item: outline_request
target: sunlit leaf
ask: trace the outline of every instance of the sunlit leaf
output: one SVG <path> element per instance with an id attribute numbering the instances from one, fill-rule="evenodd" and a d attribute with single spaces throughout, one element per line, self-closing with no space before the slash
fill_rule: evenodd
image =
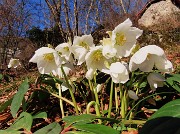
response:
<path id="1" fill-rule="evenodd" d="M 120 132 L 110 127 L 104 125 L 96 124 L 74 124 L 73 127 L 79 130 L 89 132 L 96 134 L 119 134 Z"/>
<path id="2" fill-rule="evenodd" d="M 52 123 L 40 129 L 33 133 L 36 134 L 60 134 L 61 130 L 61 127 L 58 123 L 54 122 L 55 123 Z"/>
<path id="3" fill-rule="evenodd" d="M 94 134 L 96 133 L 89 132 L 85 131 L 87 132 L 79 131 L 70 131 L 65 134 Z"/>
<path id="4" fill-rule="evenodd" d="M 47 113 L 45 112 L 41 112 L 33 116 L 33 119 L 38 118 L 45 118 L 43 119 L 47 118 Z"/>
<path id="5" fill-rule="evenodd" d="M 0 130 L 0 134 L 22 134 L 22 132 L 15 130 Z"/>
<path id="6" fill-rule="evenodd" d="M 12 125 L 7 129 L 13 130 L 17 130 L 22 129 L 22 128 L 27 130 L 30 131 L 32 124 L 33 120 L 32 115 L 26 112 L 21 113 L 20 115 L 13 125 Z"/>
<path id="7" fill-rule="evenodd" d="M 11 107 L 10 108 L 12 116 L 15 117 L 17 112 L 18 112 L 19 109 L 21 105 L 24 95 L 28 90 L 29 88 L 28 79 L 25 79 L 19 87 L 18 92 L 15 94 L 11 104 Z"/>
<path id="8" fill-rule="evenodd" d="M 91 121 L 96 118 L 97 118 L 97 116 L 88 114 L 81 114 L 83 115 L 73 116 L 68 116 L 63 118 L 63 120 L 67 123 L 72 123 L 70 124 L 77 122 L 87 121 Z"/>

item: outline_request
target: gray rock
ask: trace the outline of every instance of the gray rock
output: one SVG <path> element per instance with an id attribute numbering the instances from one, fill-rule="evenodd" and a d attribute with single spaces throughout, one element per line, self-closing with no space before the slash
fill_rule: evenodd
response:
<path id="1" fill-rule="evenodd" d="M 154 31 L 171 30 L 176 28 L 180 28 L 180 9 L 171 2 L 171 0 L 167 0 L 165 1 L 161 1 L 157 3 L 152 4 L 144 13 L 138 21 L 138 24 L 140 27 L 147 28 L 150 30 Z"/>

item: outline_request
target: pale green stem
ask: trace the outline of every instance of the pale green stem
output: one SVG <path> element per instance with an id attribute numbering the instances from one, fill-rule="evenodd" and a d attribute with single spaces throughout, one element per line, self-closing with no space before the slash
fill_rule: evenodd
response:
<path id="1" fill-rule="evenodd" d="M 86 109 L 87 109 L 87 114 L 90 114 L 90 110 L 91 106 L 94 106 L 95 108 L 96 114 L 99 118 L 101 116 L 99 111 L 98 108 L 98 104 L 94 101 L 90 101 L 92 102 L 89 102 Z"/>
<path id="2" fill-rule="evenodd" d="M 136 91 L 136 95 L 138 95 L 139 91 L 139 87 L 141 83 L 143 80 L 144 76 L 142 76 L 138 83 Z M 132 110 L 129 117 L 129 120 L 133 120 L 131 119 L 135 117 L 134 116 L 135 111 L 133 112 Z M 133 108 L 135 104 L 135 100 L 133 100 L 132 106 Z M 137 107 L 136 108 L 137 110 Z"/>
<path id="3" fill-rule="evenodd" d="M 96 102 L 94 101 L 90 101 L 92 102 L 89 102 L 86 108 L 87 112 L 87 114 L 90 114 L 90 110 L 91 106 L 96 104 Z"/>
<path id="4" fill-rule="evenodd" d="M 98 95 L 96 88 L 94 91 L 96 102 L 96 106 L 95 104 L 97 116 L 101 116 L 100 113 L 100 105 Z"/>
<path id="5" fill-rule="evenodd" d="M 60 103 L 60 107 L 62 115 L 62 119 L 64 116 L 64 112 L 63 103 L 62 99 L 59 99 Z M 57 85 L 59 92 L 59 96 L 62 97 L 62 93 L 60 84 L 57 84 Z"/>
<path id="6" fill-rule="evenodd" d="M 101 93 L 101 98 L 100 96 L 101 100 L 101 108 L 103 111 L 104 107 L 103 104 L 103 100 L 102 96 L 103 98 L 102 94 L 102 90 L 100 91 Z M 102 115 L 103 117 L 103 112 Z"/>
<path id="7" fill-rule="evenodd" d="M 90 114 L 90 109 L 92 105 L 94 105 L 96 113 L 97 116 L 100 117 L 101 117 L 101 115 L 99 111 L 99 107 L 97 103 L 94 101 L 92 101 L 88 103 L 86 110 L 87 110 L 87 114 Z M 103 122 L 99 119 L 98 121 L 100 125 L 102 123 Z"/>
<path id="8" fill-rule="evenodd" d="M 74 103 L 63 97 L 60 97 L 59 95 L 49 92 L 47 93 L 49 93 L 55 97 L 56 97 L 64 101 L 73 106 L 74 106 Z M 81 108 L 79 107 L 77 107 L 80 112 L 81 112 Z"/>
<path id="9" fill-rule="evenodd" d="M 130 113 L 129 120 L 132 120 L 134 117 L 135 110 L 133 113 L 133 111 Z M 137 88 L 136 93 L 137 96 L 139 92 L 139 88 Z M 135 100 L 133 100 L 132 106 L 133 108 L 135 104 Z M 137 108 L 137 107 L 136 106 L 136 108 Z"/>
<path id="10" fill-rule="evenodd" d="M 125 117 L 125 109 L 124 96 L 121 101 L 121 112 L 120 113 L 123 120 Z"/>
<path id="11" fill-rule="evenodd" d="M 124 96 L 122 85 L 121 83 L 119 84 L 120 90 L 120 101 L 121 105 L 120 108 L 121 106 L 120 110 L 120 114 L 123 119 L 125 118 L 125 109 Z"/>
<path id="12" fill-rule="evenodd" d="M 124 100 L 124 115 L 126 115 L 128 107 L 128 102 L 127 93 L 127 89 L 126 91 L 125 89 L 123 98 Z"/>
<path id="13" fill-rule="evenodd" d="M 112 107 L 112 103 L 113 89 L 113 81 L 111 81 L 111 87 L 110 92 L 109 105 L 108 113 L 107 117 L 110 118 L 111 114 Z"/>
<path id="14" fill-rule="evenodd" d="M 171 94 L 175 92 L 162 92 L 160 93 L 156 93 L 148 96 L 138 101 L 131 109 L 126 116 L 125 119 L 127 119 L 127 118 L 133 110 L 134 108 L 138 106 L 141 102 L 155 95 L 164 94 Z"/>
<path id="15" fill-rule="evenodd" d="M 116 108 L 116 112 L 118 112 L 118 98 L 117 91 L 117 87 L 115 87 L 115 100 Z"/>
<path id="16" fill-rule="evenodd" d="M 92 80 L 88 80 L 88 81 L 90 88 L 92 99 L 93 100 L 95 100 L 94 95 L 93 87 L 91 81 Z"/>
<path id="17" fill-rule="evenodd" d="M 64 71 L 63 66 L 61 66 L 61 69 L 65 79 L 67 86 L 68 86 L 71 97 L 74 104 L 74 107 L 77 115 L 79 114 L 78 107 L 77 109 L 77 104 L 75 99 L 74 94 L 73 94 L 71 85 L 70 85 L 67 77 Z"/>

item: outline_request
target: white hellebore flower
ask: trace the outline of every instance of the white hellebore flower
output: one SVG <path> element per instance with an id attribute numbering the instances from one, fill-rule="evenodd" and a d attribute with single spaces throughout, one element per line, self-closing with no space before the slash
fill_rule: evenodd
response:
<path id="1" fill-rule="evenodd" d="M 106 69 L 105 62 L 108 60 L 103 56 L 102 51 L 103 47 L 101 46 L 97 46 L 92 48 L 91 47 L 90 52 L 88 52 L 85 58 L 87 67 L 88 70 L 86 74 L 86 78 L 90 80 L 93 78 L 94 73 L 96 70 L 97 69 L 101 71 L 104 69 Z"/>
<path id="2" fill-rule="evenodd" d="M 62 92 L 63 92 L 69 89 L 69 88 L 66 82 L 65 81 L 61 84 L 61 88 Z M 72 82 L 69 80 L 69 82 L 68 80 L 69 84 L 72 88 L 73 92 L 75 92 L 75 88 Z"/>
<path id="3" fill-rule="evenodd" d="M 117 56 L 119 58 L 124 57 L 128 57 L 135 46 L 136 44 L 136 39 L 140 36 L 142 35 L 142 30 L 139 29 L 135 27 L 132 27 L 132 21 L 131 23 L 130 19 L 126 19 L 124 22 L 115 27 L 115 28 L 112 32 L 112 40 L 114 44 L 117 51 L 116 57 Z"/>
<path id="4" fill-rule="evenodd" d="M 37 65 L 38 69 L 41 74 L 46 74 L 50 73 L 54 71 L 57 71 L 57 69 L 62 63 L 61 64 L 61 59 L 57 52 L 57 51 L 54 50 L 54 49 L 47 47 L 41 47 L 43 48 L 38 48 L 40 49 L 36 50 L 34 55 L 30 60 L 29 62 L 37 63 Z"/>
<path id="5" fill-rule="evenodd" d="M 136 101 L 137 99 L 138 101 L 138 97 L 134 91 L 130 90 L 128 90 L 128 92 L 129 98 L 130 98 Z"/>
<path id="6" fill-rule="evenodd" d="M 95 46 L 93 42 L 93 37 L 90 35 L 83 35 L 82 37 L 76 36 L 74 37 L 73 46 L 72 44 L 71 50 L 75 57 L 78 61 L 78 64 L 76 65 L 80 65 L 85 61 L 85 57 L 87 53 L 90 49 L 90 47 L 94 47 Z"/>
<path id="7" fill-rule="evenodd" d="M 64 43 L 60 44 L 55 48 L 56 52 L 57 50 L 60 56 L 65 58 L 66 61 L 71 62 L 73 61 L 73 57 L 72 57 L 70 49 L 71 45 L 68 43 Z"/>
<path id="8" fill-rule="evenodd" d="M 109 59 L 115 56 L 117 52 L 117 51 L 114 47 L 114 45 L 111 39 L 109 38 L 103 38 L 103 40 L 101 40 L 101 42 L 103 46 L 103 52 L 102 50 L 103 56 L 104 56 L 108 59 Z"/>
<path id="9" fill-rule="evenodd" d="M 112 63 L 110 66 L 110 68 L 107 72 L 106 70 L 105 73 L 110 74 L 111 77 L 113 82 L 116 83 L 126 83 L 129 79 L 129 74 L 127 68 L 124 66 L 126 65 L 124 65 L 120 62 L 115 62 L 117 63 Z"/>
<path id="10" fill-rule="evenodd" d="M 21 65 L 19 59 L 17 59 L 11 58 L 8 65 L 8 68 L 16 68 Z"/>
<path id="11" fill-rule="evenodd" d="M 64 82 L 61 84 L 61 88 L 62 92 L 63 92 L 69 89 L 66 83 Z"/>
<path id="12" fill-rule="evenodd" d="M 173 68 L 172 63 L 167 59 L 163 50 L 159 47 L 155 45 L 150 45 L 143 47 L 136 52 L 131 58 L 130 60 L 129 67 L 130 71 L 134 71 L 139 68 L 141 71 L 146 72 L 151 72 L 154 66 L 160 71 L 163 72 L 172 72 Z"/>
<path id="13" fill-rule="evenodd" d="M 71 63 L 67 63 L 63 65 L 62 66 L 64 71 L 66 75 L 69 75 L 70 71 L 72 71 L 74 68 L 72 64 Z M 54 72 L 52 73 L 56 76 L 57 74 L 60 78 L 64 78 L 64 76 L 62 72 L 61 67 L 59 67 L 56 72 Z"/>
<path id="14" fill-rule="evenodd" d="M 155 91 L 157 87 L 163 87 L 165 79 L 161 74 L 157 73 L 150 73 L 147 77 L 148 82 L 152 90 Z"/>
<path id="15" fill-rule="evenodd" d="M 94 88 L 94 93 L 96 90 L 97 94 L 100 90 L 101 92 L 102 87 L 102 84 L 97 84 L 97 86 L 98 87 Z"/>

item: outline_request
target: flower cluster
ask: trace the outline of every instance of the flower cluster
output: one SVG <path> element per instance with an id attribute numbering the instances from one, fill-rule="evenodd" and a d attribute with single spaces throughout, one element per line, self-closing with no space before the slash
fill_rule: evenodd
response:
<path id="1" fill-rule="evenodd" d="M 155 45 L 150 45 L 143 47 L 138 50 L 133 54 L 134 50 L 138 47 L 136 47 L 137 38 L 141 36 L 143 31 L 135 27 L 132 27 L 132 23 L 129 18 L 122 23 L 117 26 L 113 31 L 108 31 L 109 38 L 104 38 L 100 42 L 100 44 L 96 45 L 93 42 L 93 37 L 90 35 L 86 35 L 78 36 L 74 37 L 73 43 L 63 43 L 58 45 L 55 49 L 47 47 L 43 47 L 38 49 L 35 54 L 30 60 L 30 62 L 38 63 L 37 64 L 38 69 L 41 74 L 52 73 L 56 75 L 62 76 L 62 73 L 60 69 L 61 66 L 66 67 L 66 74 L 72 69 L 74 61 L 73 62 L 74 58 L 77 62 L 77 65 L 85 64 L 87 68 L 86 77 L 87 79 L 91 80 L 96 72 L 98 70 L 102 72 L 110 75 L 114 83 L 120 83 L 125 84 L 129 79 L 129 73 L 138 69 L 141 71 L 149 73 L 148 80 L 150 85 L 153 90 L 159 86 L 161 86 L 164 79 L 160 74 L 153 73 L 153 69 L 155 68 L 162 72 L 173 72 L 173 67 L 170 61 L 166 57 L 164 51 L 159 47 Z M 125 63 L 122 59 L 125 57 L 131 57 L 129 63 Z"/>

